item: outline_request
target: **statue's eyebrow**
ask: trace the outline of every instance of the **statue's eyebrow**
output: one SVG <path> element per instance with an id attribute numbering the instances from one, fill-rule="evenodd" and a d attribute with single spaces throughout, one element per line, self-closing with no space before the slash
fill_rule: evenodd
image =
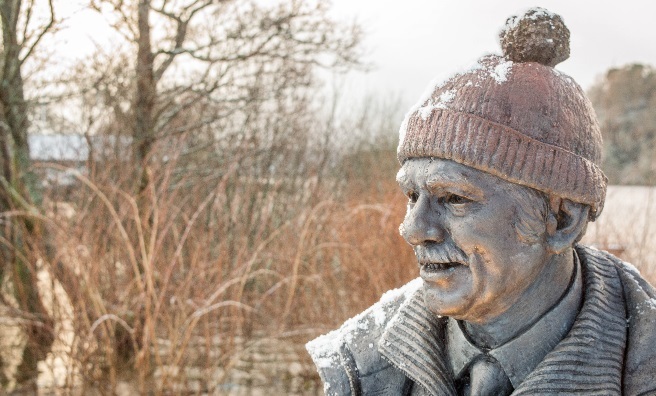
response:
<path id="1" fill-rule="evenodd" d="M 403 190 L 412 190 L 416 188 L 415 183 L 412 182 L 405 172 L 399 171 L 399 172 L 396 177 L 396 181 Z"/>
<path id="2" fill-rule="evenodd" d="M 415 183 L 406 178 L 397 178 L 397 182 L 402 190 L 412 190 L 416 189 Z"/>
<path id="3" fill-rule="evenodd" d="M 466 181 L 466 176 L 462 174 L 458 173 L 454 174 L 455 173 L 440 172 L 440 173 L 432 175 L 428 177 L 426 182 L 427 186 L 440 185 L 457 185 L 462 184 L 465 179 Z"/>
<path id="4" fill-rule="evenodd" d="M 441 174 L 441 175 L 429 178 L 426 182 L 426 186 L 429 191 L 437 192 L 442 190 L 446 190 L 476 200 L 483 200 L 485 196 L 484 191 L 477 187 L 473 186 L 466 182 L 466 178 L 459 176 Z"/>

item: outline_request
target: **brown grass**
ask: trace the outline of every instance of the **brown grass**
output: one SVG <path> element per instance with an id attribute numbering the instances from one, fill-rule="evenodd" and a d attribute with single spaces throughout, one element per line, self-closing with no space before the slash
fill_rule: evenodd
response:
<path id="1" fill-rule="evenodd" d="M 45 206 L 50 207 L 46 222 L 57 254 L 42 266 L 62 285 L 72 310 L 71 329 L 66 342 L 70 361 L 59 391 L 114 393 L 125 380 L 144 393 L 166 394 L 186 389 L 188 367 L 200 368 L 207 380 L 198 391 L 216 392 L 251 343 L 264 339 L 286 339 L 300 344 L 332 328 L 376 301 L 385 290 L 402 285 L 417 274 L 411 250 L 397 233 L 404 209 L 404 200 L 393 180 L 394 174 L 360 176 L 339 171 L 326 174 L 323 183 L 307 183 L 314 175 L 296 174 L 292 180 L 263 181 L 240 173 L 238 167 L 230 168 L 212 183 L 195 182 L 179 188 L 181 179 L 174 176 L 179 164 L 171 163 L 154 170 L 152 188 L 142 197 L 131 193 L 130 172 L 107 161 L 101 171 L 76 176 L 78 185 L 64 196 L 53 191 Z M 388 163 L 395 163 L 393 151 L 384 154 Z M 65 170 L 49 164 L 49 169 Z"/>

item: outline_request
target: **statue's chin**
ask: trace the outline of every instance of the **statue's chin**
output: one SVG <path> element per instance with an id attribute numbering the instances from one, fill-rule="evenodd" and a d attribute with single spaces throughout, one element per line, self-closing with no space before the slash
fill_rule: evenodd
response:
<path id="1" fill-rule="evenodd" d="M 421 276 L 424 281 L 423 289 L 424 293 L 424 302 L 429 311 L 439 316 L 449 316 L 459 319 L 468 317 L 474 301 L 475 301 L 475 294 L 472 289 L 471 276 L 468 267 L 461 265 L 457 265 L 452 267 L 433 272 L 429 271 L 421 271 Z"/>

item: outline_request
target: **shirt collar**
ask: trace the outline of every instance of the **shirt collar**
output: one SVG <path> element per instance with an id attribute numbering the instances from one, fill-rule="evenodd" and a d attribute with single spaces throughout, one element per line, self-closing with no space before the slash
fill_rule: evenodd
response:
<path id="1" fill-rule="evenodd" d="M 552 349 L 564 338 L 569 331 L 578 313 L 582 297 L 582 278 L 579 261 L 576 253 L 574 253 L 575 267 L 572 279 L 567 290 L 558 302 L 534 324 L 524 332 L 502 345 L 487 352 L 499 362 L 515 388 L 526 378 Z M 447 327 L 447 351 L 452 370 L 457 379 L 461 374 L 461 372 L 473 358 L 486 352 L 480 349 L 472 343 L 462 329 L 458 321 L 449 317 Z"/>

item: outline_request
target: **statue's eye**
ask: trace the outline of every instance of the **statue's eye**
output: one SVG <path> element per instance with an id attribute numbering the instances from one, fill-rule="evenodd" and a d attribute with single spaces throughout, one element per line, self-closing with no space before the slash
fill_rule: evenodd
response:
<path id="1" fill-rule="evenodd" d="M 450 194 L 446 196 L 445 201 L 447 203 L 453 205 L 461 205 L 466 204 L 472 202 L 471 200 L 462 196 L 454 194 Z"/>
<path id="2" fill-rule="evenodd" d="M 416 203 L 419 197 L 419 195 L 415 192 L 413 191 L 409 191 L 407 194 L 408 198 L 410 203 Z"/>

